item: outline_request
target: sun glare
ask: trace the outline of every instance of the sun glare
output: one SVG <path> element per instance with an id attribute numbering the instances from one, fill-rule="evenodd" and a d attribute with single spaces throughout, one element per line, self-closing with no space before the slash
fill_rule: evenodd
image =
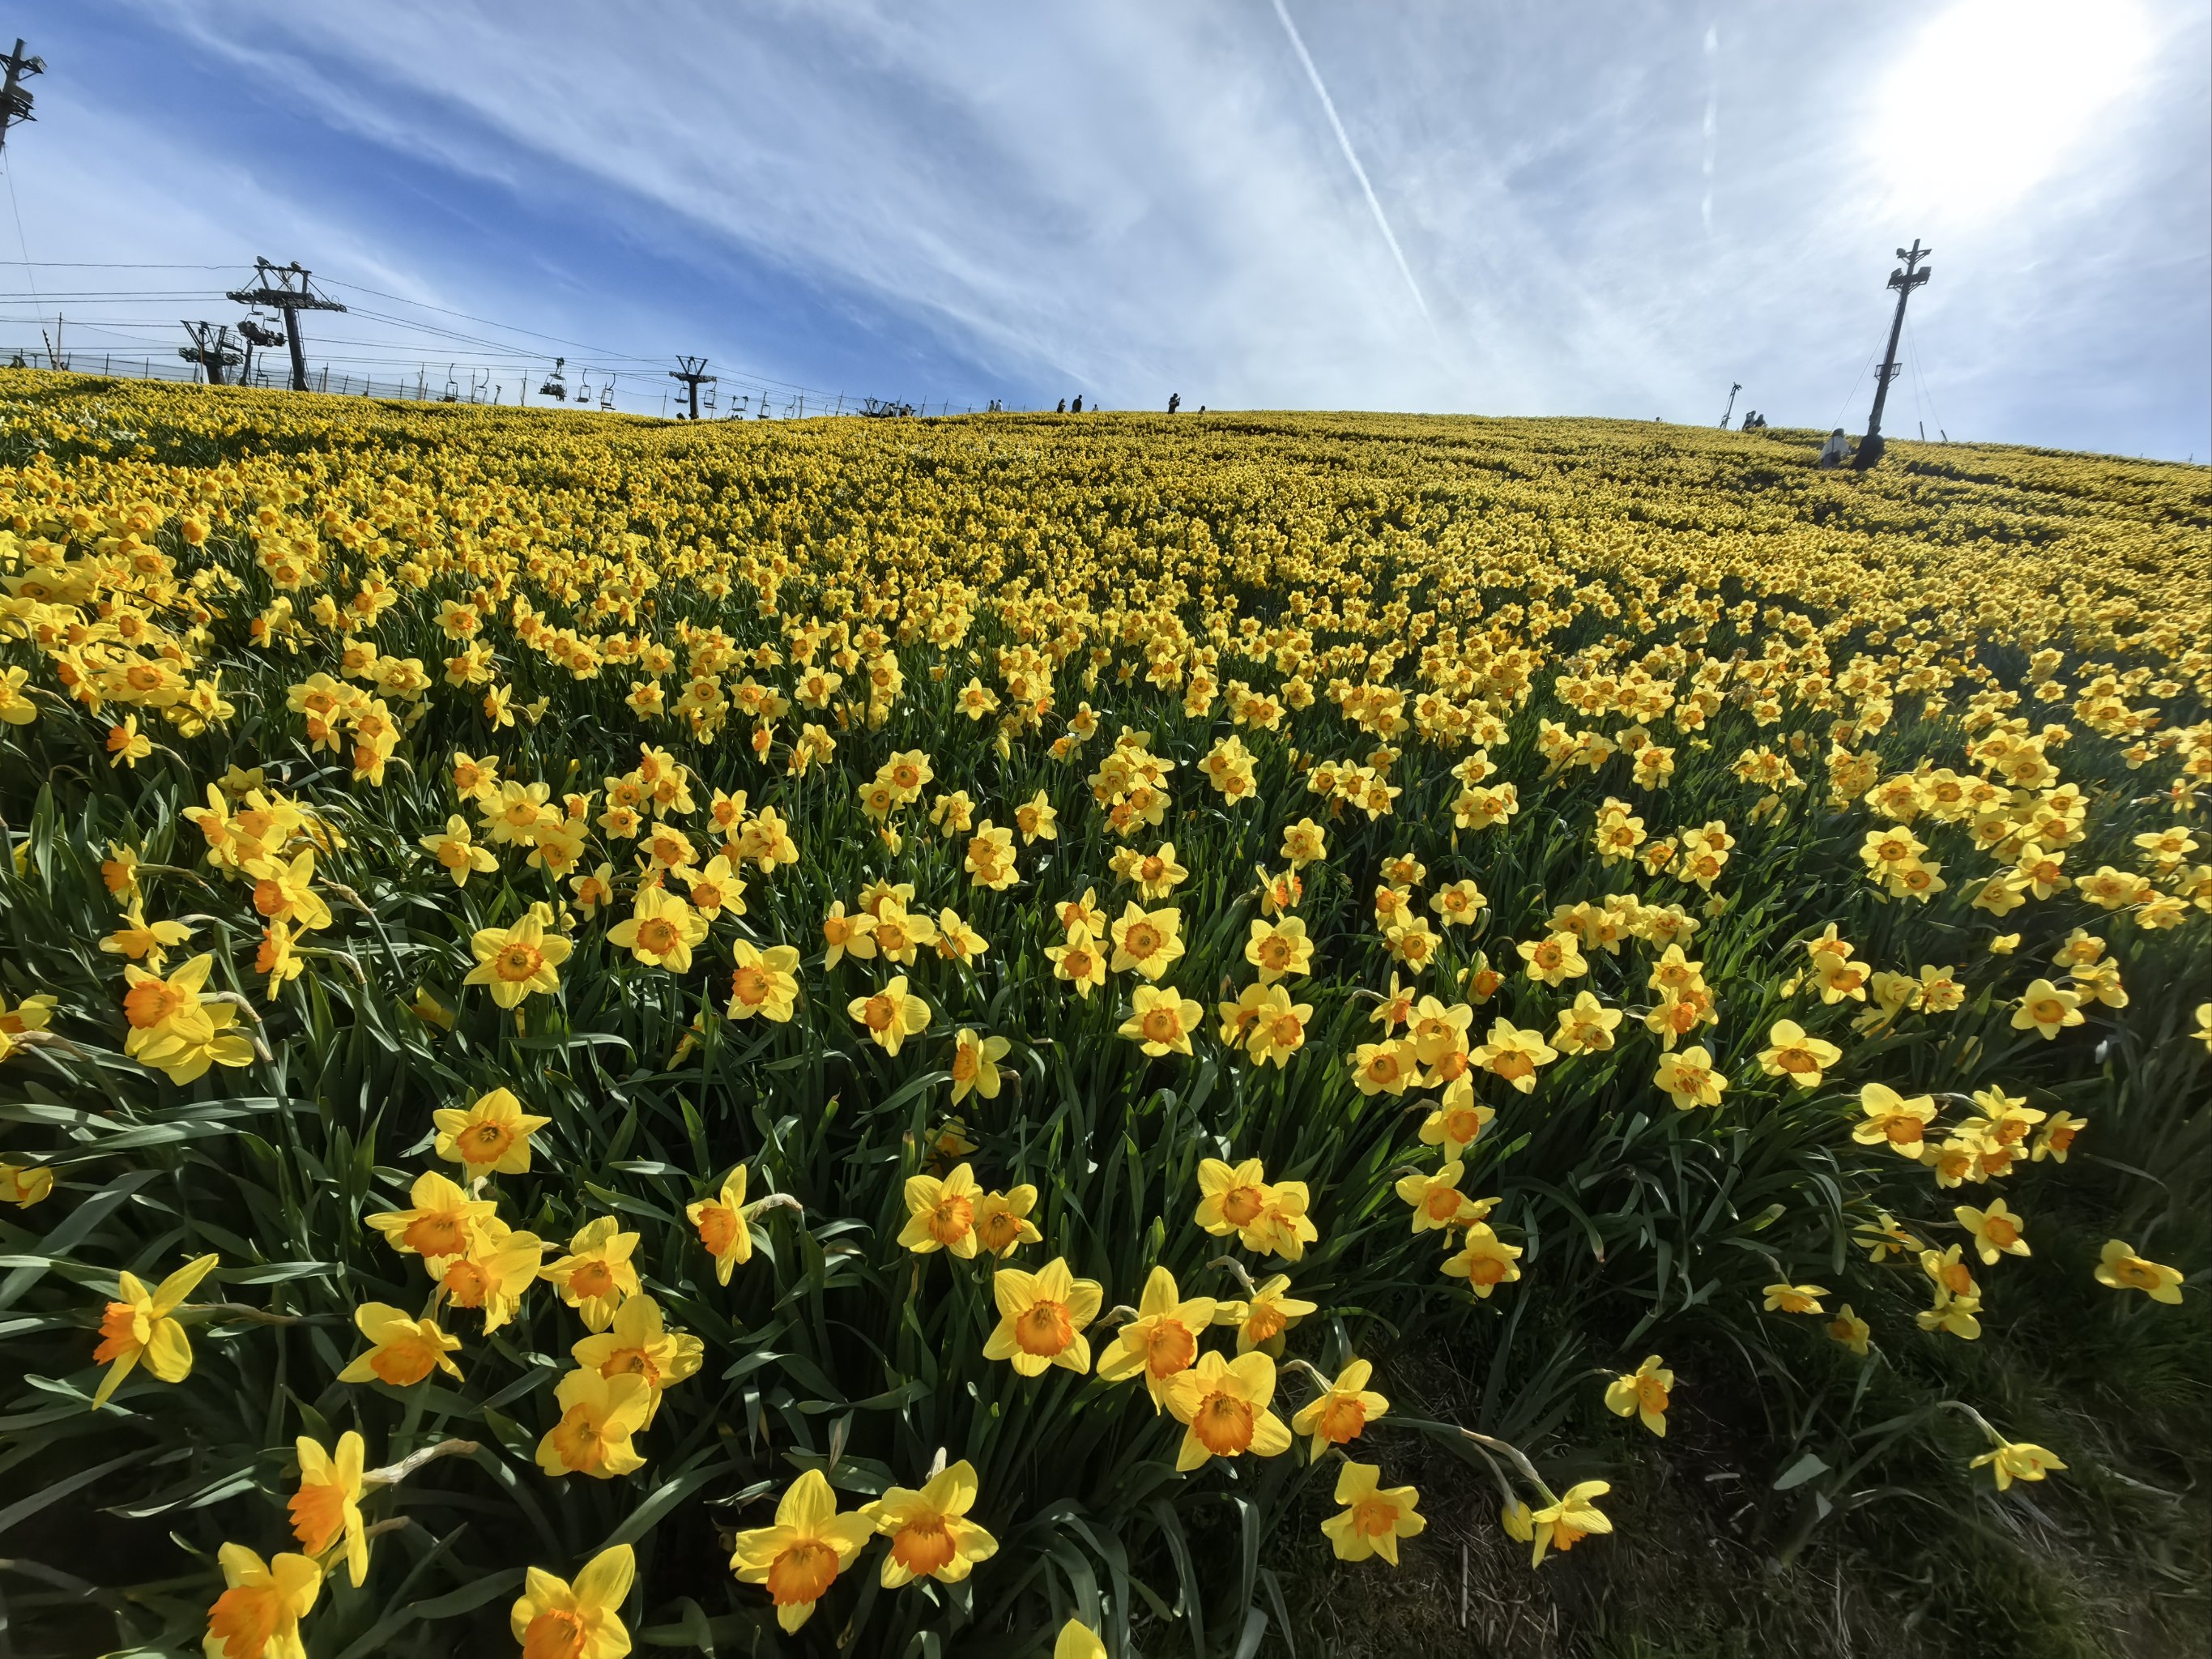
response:
<path id="1" fill-rule="evenodd" d="M 1875 141 L 1902 203 L 1939 211 L 1953 220 L 2001 210 L 2045 179 L 2080 147 L 2094 142 L 2097 125 L 2139 76 L 2148 57 L 2148 31 L 2138 6 L 2116 0 L 2086 5 L 2069 0 L 1962 0 L 1924 27 L 1883 88 Z"/>

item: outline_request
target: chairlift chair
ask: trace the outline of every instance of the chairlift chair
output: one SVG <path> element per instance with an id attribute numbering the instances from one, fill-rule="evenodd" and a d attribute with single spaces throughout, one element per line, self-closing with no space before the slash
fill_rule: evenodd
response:
<path id="1" fill-rule="evenodd" d="M 613 407 L 613 391 L 614 380 L 611 378 L 602 385 L 599 393 L 598 407 L 603 410 L 611 410 Z"/>
<path id="2" fill-rule="evenodd" d="M 702 397 L 702 407 L 706 415 L 712 416 L 716 410 L 716 396 L 714 386 L 710 382 L 705 386 Z"/>
<path id="3" fill-rule="evenodd" d="M 593 402 L 596 394 L 588 380 L 589 369 L 580 371 L 579 385 L 575 392 L 574 399 L 579 405 L 588 406 Z"/>
<path id="4" fill-rule="evenodd" d="M 441 401 L 448 404 L 457 404 L 459 400 L 459 392 L 457 380 L 454 376 L 454 366 L 449 363 L 449 374 Z"/>
<path id="5" fill-rule="evenodd" d="M 566 358 L 556 358 L 556 367 L 538 389 L 542 396 L 565 402 L 568 395 L 562 372 Z"/>

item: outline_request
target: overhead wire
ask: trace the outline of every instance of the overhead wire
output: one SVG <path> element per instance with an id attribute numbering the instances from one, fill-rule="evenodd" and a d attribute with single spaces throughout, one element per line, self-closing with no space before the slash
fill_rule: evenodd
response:
<path id="1" fill-rule="evenodd" d="M 476 369 L 529 376 L 552 371 L 526 341 L 543 341 L 586 356 L 571 374 L 599 377 L 592 402 L 613 381 L 614 397 L 650 406 L 658 374 L 677 355 L 623 351 L 330 277 L 322 277 L 318 285 L 490 330 L 489 335 L 349 302 L 345 313 L 393 331 L 394 339 L 318 335 L 312 343 L 318 358 L 334 368 L 398 372 L 410 366 L 427 374 L 429 360 L 441 349 L 467 354 Z M 28 302 L 38 314 L 47 303 L 106 309 L 135 306 L 224 302 L 230 290 L 198 288 L 40 289 L 33 270 L 230 270 L 237 266 L 179 262 L 32 261 L 16 210 L 21 260 L 0 260 L 0 267 L 22 270 L 28 292 L 0 293 L 0 304 Z M 714 375 L 730 406 L 838 407 L 848 400 L 844 394 L 737 368 L 720 368 Z M 167 337 L 149 338 L 133 330 L 168 330 L 173 324 L 167 317 L 112 315 L 79 326 L 118 345 L 137 345 L 150 356 L 173 344 Z M 0 313 L 0 324 L 43 325 L 43 317 Z"/>
<path id="2" fill-rule="evenodd" d="M 1921 356 L 1908 311 L 1905 324 L 1909 358 L 1911 364 L 1917 389 L 1917 399 L 1926 404 L 1929 418 L 1938 425 L 1940 437 L 1943 433 L 1940 415 L 1926 382 L 1921 362 Z"/>

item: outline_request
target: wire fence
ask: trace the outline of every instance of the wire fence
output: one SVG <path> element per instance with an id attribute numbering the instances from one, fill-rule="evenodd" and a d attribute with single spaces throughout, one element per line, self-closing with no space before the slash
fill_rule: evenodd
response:
<path id="1" fill-rule="evenodd" d="M 495 379 L 492 370 L 465 365 L 384 376 L 326 363 L 309 366 L 306 389 L 317 393 L 407 401 L 652 414 L 634 405 L 650 402 L 653 393 L 608 382 L 563 385 L 558 396 L 547 396 L 548 371 L 519 372 L 508 379 Z M 702 390 L 700 419 L 799 419 L 848 414 L 950 415 L 950 402 L 925 405 L 887 404 L 878 400 L 760 389 L 717 396 Z M 157 354 L 17 348 L 0 366 L 186 384 L 206 384 L 208 374 L 198 362 Z M 251 363 L 225 365 L 222 384 L 285 391 L 292 386 L 290 364 L 280 355 L 263 355 Z M 670 418 L 689 407 L 684 392 L 654 390 L 662 399 L 659 413 Z"/>

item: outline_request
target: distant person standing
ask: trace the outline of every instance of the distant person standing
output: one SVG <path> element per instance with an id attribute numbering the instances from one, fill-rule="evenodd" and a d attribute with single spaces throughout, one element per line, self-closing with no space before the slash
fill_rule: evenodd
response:
<path id="1" fill-rule="evenodd" d="M 1833 429 L 1818 458 L 1818 465 L 1823 470 L 1832 470 L 1843 465 L 1848 458 L 1849 444 L 1844 428 L 1838 428 Z"/>
<path id="2" fill-rule="evenodd" d="M 1083 412 L 1084 404 L 1082 396 L 1079 393 L 1073 399 L 1070 412 L 1079 413 Z"/>
<path id="3" fill-rule="evenodd" d="M 1178 411 L 1181 401 L 1179 392 L 1171 394 L 1168 403 L 1168 412 L 1171 415 Z"/>
<path id="4" fill-rule="evenodd" d="M 1059 401 L 1055 412 L 1060 413 L 1067 413 L 1067 399 L 1063 396 Z"/>

